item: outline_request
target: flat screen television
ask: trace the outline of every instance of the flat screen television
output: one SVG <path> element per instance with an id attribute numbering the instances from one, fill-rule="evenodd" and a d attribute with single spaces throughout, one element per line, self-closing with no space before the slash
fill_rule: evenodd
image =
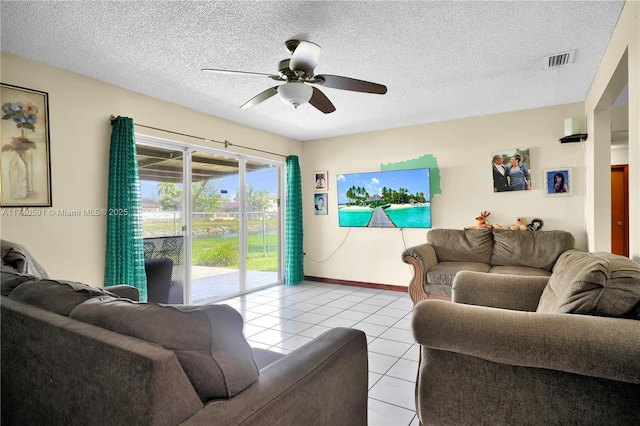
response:
<path id="1" fill-rule="evenodd" d="M 426 228 L 431 228 L 430 189 L 430 169 L 426 168 L 416 169 L 344 174 L 337 174 L 338 210 L 339 227 Z"/>

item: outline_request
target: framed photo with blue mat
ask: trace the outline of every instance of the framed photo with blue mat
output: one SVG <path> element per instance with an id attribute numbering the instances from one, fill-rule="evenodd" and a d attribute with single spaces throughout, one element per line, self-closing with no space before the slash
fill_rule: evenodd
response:
<path id="1" fill-rule="evenodd" d="M 545 195 L 550 196 L 569 196 L 573 195 L 573 184 L 571 168 L 559 168 L 555 169 L 548 169 L 544 170 L 544 174 L 546 183 L 545 191 Z"/>

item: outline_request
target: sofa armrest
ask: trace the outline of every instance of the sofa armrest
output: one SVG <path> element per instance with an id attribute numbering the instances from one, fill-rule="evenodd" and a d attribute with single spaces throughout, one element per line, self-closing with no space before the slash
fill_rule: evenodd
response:
<path id="1" fill-rule="evenodd" d="M 135 287 L 130 285 L 124 284 L 108 286 L 104 289 L 118 296 L 119 297 L 129 299 L 133 301 L 139 301 L 139 290 Z"/>
<path id="2" fill-rule="evenodd" d="M 550 277 L 491 274 L 468 271 L 459 271 L 454 278 L 452 288 L 452 301 L 458 303 L 515 310 L 524 311 L 536 311 L 540 297 Z"/>
<path id="3" fill-rule="evenodd" d="M 184 425 L 277 425 L 281 426 L 318 425 L 346 425 L 363 426 L 367 425 L 368 369 L 366 338 L 364 333 L 358 330 L 342 328 L 334 328 L 261 370 L 259 379 L 244 391 L 230 399 L 210 402 Z"/>
<path id="4" fill-rule="evenodd" d="M 427 294 L 424 289 L 426 282 L 426 274 L 429 269 L 438 264 L 438 261 L 435 250 L 430 243 L 425 243 L 420 245 L 411 247 L 403 251 L 402 256 L 403 262 L 413 266 L 413 277 L 409 285 L 409 293 L 412 300 L 415 304 L 422 300 L 427 299 Z"/>
<path id="5" fill-rule="evenodd" d="M 0 422 L 7 425 L 90 425 L 94 426 L 178 424 L 198 412 L 203 405 L 174 353 L 155 344 L 89 324 L 5 297 L 0 297 L 2 324 L 0 328 L 2 347 L 0 360 L 2 415 Z"/>
<path id="6" fill-rule="evenodd" d="M 502 364 L 547 369 L 631 383 L 640 385 L 640 339 L 640 321 L 627 319 L 568 314 L 548 314 L 515 311 L 432 300 L 427 300 L 418 304 L 413 310 L 412 327 L 416 341 L 427 348 L 462 354 Z"/>

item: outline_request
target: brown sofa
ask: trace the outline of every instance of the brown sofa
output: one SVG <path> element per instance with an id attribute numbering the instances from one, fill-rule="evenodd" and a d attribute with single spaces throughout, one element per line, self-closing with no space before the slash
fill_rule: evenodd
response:
<path id="1" fill-rule="evenodd" d="M 428 232 L 426 243 L 406 249 L 402 254 L 402 260 L 413 266 L 414 275 L 409 285 L 409 293 L 414 303 L 429 298 L 439 298 L 449 300 L 451 296 L 451 287 L 456 273 L 460 271 L 471 271 L 494 274 L 505 274 L 548 277 L 558 257 L 564 252 L 574 247 L 575 239 L 570 233 L 558 230 L 548 231 L 519 231 L 486 228 L 461 230 L 449 229 L 434 229 Z"/>
<path id="2" fill-rule="evenodd" d="M 334 328 L 286 356 L 269 351 L 251 348 L 242 334 L 243 320 L 239 313 L 227 305 L 184 306 L 134 302 L 110 291 L 78 283 L 33 277 L 3 265 L 2 274 L 1 318 L 1 423 L 8 425 L 274 425 L 366 425 L 368 368 L 365 333 L 354 329 Z"/>
<path id="3" fill-rule="evenodd" d="M 452 303 L 439 300 L 424 300 L 415 306 L 412 321 L 414 335 L 422 350 L 416 398 L 418 415 L 423 425 L 637 425 L 640 417 L 640 266 L 627 258 L 605 253 L 591 254 L 572 249 L 560 257 L 550 278 L 490 274 L 462 271 L 456 276 L 453 284 Z"/>

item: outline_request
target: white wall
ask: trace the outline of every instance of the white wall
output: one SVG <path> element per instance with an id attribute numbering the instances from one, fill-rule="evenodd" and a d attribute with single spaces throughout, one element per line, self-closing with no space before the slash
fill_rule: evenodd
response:
<path id="1" fill-rule="evenodd" d="M 629 158 L 629 154 L 628 147 L 623 146 L 621 147 L 611 147 L 611 165 L 619 165 L 628 164 Z"/>
<path id="2" fill-rule="evenodd" d="M 273 152 L 285 155 L 301 155 L 301 143 L 296 141 L 244 126 L 167 102 L 149 97 L 40 63 L 2 53 L 2 82 L 46 92 L 49 96 L 53 209 L 106 209 L 109 149 L 111 129 L 109 118 L 111 114 L 131 117 L 137 123 L 217 140 L 228 140 L 232 143 L 263 149 L 266 145 Z M 25 245 L 52 277 L 80 281 L 96 286 L 102 286 L 104 274 L 106 219 L 102 217 L 24 217 L 0 216 L 1 238 Z M 190 142 L 196 145 L 207 145 L 203 141 L 175 136 L 138 127 L 136 131 L 142 134 Z M 232 147 L 229 151 L 269 158 L 264 154 L 257 155 L 252 151 Z M 210 147 L 221 150 L 221 145 L 210 143 Z M 282 160 L 281 156 L 270 159 Z"/>
<path id="3" fill-rule="evenodd" d="M 411 268 L 400 260 L 403 248 L 425 242 L 426 229 L 404 229 L 339 228 L 337 219 L 336 173 L 379 171 L 381 164 L 401 162 L 429 154 L 436 157 L 440 171 L 442 193 L 432 197 L 432 228 L 463 228 L 476 223 L 474 219 L 483 209 L 491 212 L 490 221 L 507 227 L 515 222 L 517 216 L 544 219 L 544 230 L 563 229 L 574 234 L 577 248 L 586 249 L 584 206 L 585 178 L 585 149 L 582 143 L 561 144 L 559 140 L 564 134 L 564 119 L 582 115 L 584 108 L 582 103 L 428 124 L 356 135 L 304 142 L 302 160 L 305 240 L 305 275 L 326 278 L 406 286 L 411 278 Z M 492 193 L 491 153 L 514 148 L 530 148 L 533 190 L 507 193 Z M 545 197 L 543 169 L 570 166 L 573 170 L 573 197 Z M 313 196 L 314 190 L 313 171 L 329 171 L 329 216 L 314 216 Z"/>
<path id="4" fill-rule="evenodd" d="M 611 150 L 611 165 L 617 165 L 628 164 L 629 160 L 628 138 L 629 118 L 628 105 L 612 107 L 611 126 L 612 137 Z"/>
<path id="5" fill-rule="evenodd" d="M 629 196 L 629 257 L 640 263 L 640 24 L 639 20 L 640 1 L 626 1 L 617 24 L 588 94 L 585 103 L 585 111 L 588 127 L 589 139 L 586 144 L 587 150 L 587 186 L 585 204 L 585 216 L 587 220 L 588 246 L 591 251 L 610 251 L 611 244 L 610 221 L 610 166 L 611 162 L 610 139 L 611 123 L 616 115 L 611 113 L 611 108 L 623 87 L 628 83 L 628 132 Z"/>

